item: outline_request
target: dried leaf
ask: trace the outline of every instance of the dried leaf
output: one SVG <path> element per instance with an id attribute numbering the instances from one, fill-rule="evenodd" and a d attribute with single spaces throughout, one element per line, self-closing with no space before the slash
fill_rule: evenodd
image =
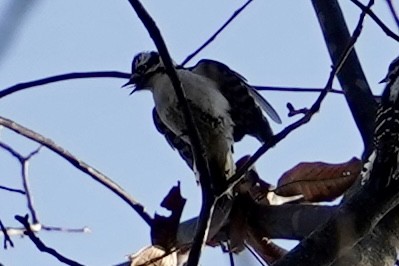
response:
<path id="1" fill-rule="evenodd" d="M 357 178 L 362 168 L 362 164 L 360 160 L 354 157 L 350 161 L 339 164 L 331 164 L 320 162 L 300 163 L 282 175 L 278 182 L 278 186 L 275 190 L 275 193 L 282 196 L 291 196 L 301 194 L 303 195 L 305 200 L 313 202 L 326 201 L 331 201 L 343 194 L 353 183 Z"/>
<path id="2" fill-rule="evenodd" d="M 248 243 L 263 260 L 269 265 L 273 264 L 275 262 L 284 256 L 289 252 L 265 237 L 262 237 L 262 233 L 256 232 L 253 228 L 248 231 L 248 237 L 247 239 Z"/>
<path id="3" fill-rule="evenodd" d="M 149 246 L 143 248 L 134 254 L 129 256 L 129 260 L 131 261 L 130 266 L 177 266 L 177 257 L 176 252 L 166 253 L 164 249 L 160 247 L 156 246 Z"/>
<path id="4" fill-rule="evenodd" d="M 167 196 L 162 200 L 161 206 L 171 211 L 171 215 L 167 217 L 161 215 L 155 214 L 151 228 L 151 236 L 152 244 L 159 246 L 167 250 L 173 249 L 176 242 L 176 236 L 181 216 L 186 200 L 181 196 L 180 189 L 180 182 L 178 185 L 173 187 L 169 192 Z"/>

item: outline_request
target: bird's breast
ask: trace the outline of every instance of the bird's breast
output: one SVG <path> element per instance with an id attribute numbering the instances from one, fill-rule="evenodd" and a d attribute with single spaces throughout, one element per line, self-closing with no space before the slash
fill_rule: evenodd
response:
<path id="1" fill-rule="evenodd" d="M 227 138 L 231 138 L 232 134 L 233 123 L 229 112 L 230 106 L 227 100 L 221 93 L 218 88 L 216 83 L 205 77 L 197 75 L 186 70 L 179 70 L 178 74 L 195 121 L 201 133 L 210 136 L 203 136 L 203 138 L 211 138 L 211 135 L 225 134 Z M 156 109 L 162 121 L 177 135 L 185 135 L 185 125 L 184 118 L 173 87 L 168 77 L 164 75 L 154 84 L 153 95 Z"/>

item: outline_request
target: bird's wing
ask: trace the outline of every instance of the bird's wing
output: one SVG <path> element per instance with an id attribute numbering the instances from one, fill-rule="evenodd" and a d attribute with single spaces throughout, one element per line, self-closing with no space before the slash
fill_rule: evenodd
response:
<path id="1" fill-rule="evenodd" d="M 244 135 L 248 134 L 253 136 L 263 142 L 267 141 L 273 134 L 269 124 L 262 112 L 263 109 L 272 119 L 278 123 L 281 123 L 281 120 L 274 109 L 254 88 L 247 84 L 245 78 L 232 70 L 227 66 L 219 62 L 211 60 L 206 59 L 199 61 L 194 67 L 188 68 L 194 73 L 211 79 L 218 84 L 218 86 L 221 92 L 230 104 L 231 109 L 230 111 L 234 124 L 235 122 L 234 135 L 234 140 L 238 141 L 242 139 Z"/>
<path id="2" fill-rule="evenodd" d="M 162 121 L 159 116 L 155 108 L 153 110 L 153 118 L 156 129 L 164 136 L 169 144 L 173 149 L 177 149 L 180 155 L 191 169 L 193 169 L 193 157 L 192 153 L 191 146 L 185 142 L 178 136 L 171 131 Z"/>

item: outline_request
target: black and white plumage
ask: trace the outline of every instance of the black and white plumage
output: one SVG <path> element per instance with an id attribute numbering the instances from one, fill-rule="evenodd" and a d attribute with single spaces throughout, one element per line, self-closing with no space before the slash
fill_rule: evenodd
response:
<path id="1" fill-rule="evenodd" d="M 390 64 L 387 75 L 381 82 L 387 83 L 385 88 L 381 97 L 381 101 L 378 108 L 375 122 L 374 139 L 374 149 L 363 169 L 362 176 L 362 185 L 369 179 L 372 172 L 377 172 L 380 176 L 389 178 L 382 183 L 384 186 L 388 186 L 392 180 L 397 180 L 399 177 L 399 170 L 398 166 L 399 160 L 399 82 L 399 56 Z"/>
<path id="2" fill-rule="evenodd" d="M 234 142 L 241 140 L 247 134 L 252 135 L 262 142 L 268 141 L 273 134 L 267 119 L 263 116 L 262 109 L 266 111 L 275 121 L 281 122 L 279 116 L 269 103 L 250 86 L 246 82 L 244 78 L 221 63 L 210 60 L 202 60 L 193 67 L 187 69 L 176 65 L 176 70 L 183 87 L 188 103 L 193 114 L 193 118 L 198 128 L 205 153 L 214 182 L 216 191 L 220 192 L 225 189 L 227 179 L 235 173 L 235 166 L 232 155 Z M 184 118 L 178 104 L 176 95 L 158 52 L 142 52 L 135 56 L 132 65 L 132 75 L 130 81 L 125 85 L 132 84 L 137 87 L 132 91 L 147 89 L 152 92 L 155 104 L 153 115 L 154 122 L 158 131 L 165 136 L 168 142 L 173 148 L 178 150 L 181 156 L 195 172 L 195 160 L 192 153 L 189 139 L 186 133 Z"/>

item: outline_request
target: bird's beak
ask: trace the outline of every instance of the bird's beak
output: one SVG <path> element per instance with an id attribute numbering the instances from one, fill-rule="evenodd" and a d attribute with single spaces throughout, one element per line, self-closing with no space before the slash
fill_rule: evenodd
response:
<path id="1" fill-rule="evenodd" d="M 389 81 L 389 77 L 387 76 L 378 83 L 382 84 L 380 83 L 385 83 Z"/>
<path id="2" fill-rule="evenodd" d="M 124 88 L 130 85 L 134 85 L 136 83 L 131 79 L 129 79 L 129 81 L 120 87 Z"/>
<path id="3" fill-rule="evenodd" d="M 130 95 L 139 90 L 141 89 L 139 88 L 141 87 L 137 86 L 138 78 L 139 78 L 137 74 L 132 74 L 132 75 L 128 82 L 123 85 L 122 84 L 122 88 L 123 88 L 127 87 L 131 85 L 135 85 L 135 87 L 130 94 Z"/>

